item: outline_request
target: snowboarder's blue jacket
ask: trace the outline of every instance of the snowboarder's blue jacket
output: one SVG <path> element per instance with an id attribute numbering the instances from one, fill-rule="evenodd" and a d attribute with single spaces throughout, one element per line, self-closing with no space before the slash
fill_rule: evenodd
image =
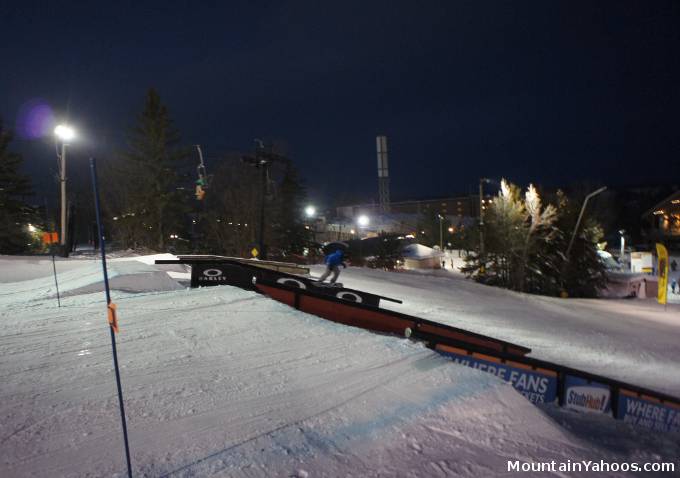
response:
<path id="1" fill-rule="evenodd" d="M 336 250 L 336 251 L 326 256 L 325 261 L 325 262 L 329 267 L 341 265 L 343 261 L 343 254 L 342 250 Z"/>

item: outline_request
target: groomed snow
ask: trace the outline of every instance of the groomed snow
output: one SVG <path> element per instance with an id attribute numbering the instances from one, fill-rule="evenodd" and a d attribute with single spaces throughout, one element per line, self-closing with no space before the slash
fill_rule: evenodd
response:
<path id="1" fill-rule="evenodd" d="M 524 294 L 478 284 L 449 269 L 434 271 L 411 271 L 392 273 L 376 270 L 350 267 L 344 270 L 339 279 L 346 287 L 365 290 L 403 300 L 403 305 L 382 301 L 381 306 L 470 330 L 520 344 L 532 349 L 531 356 L 628 382 L 680 397 L 680 369 L 677 364 L 680 357 L 680 304 L 658 305 L 654 299 L 641 300 L 635 299 L 610 300 L 598 299 L 563 299 Z M 322 267 L 316 266 L 311 270 L 314 275 L 320 274 Z"/>
<path id="2" fill-rule="evenodd" d="M 134 476 L 329 476 L 465 476 L 507 476 L 507 460 L 545 461 L 590 460 L 650 462 L 677 461 L 680 452 L 677 437 L 636 430 L 606 417 L 588 417 L 550 407 L 536 408 L 508 385 L 488 374 L 456 365 L 416 343 L 336 324 L 299 312 L 260 295 L 227 286 L 188 290 L 162 279 L 163 267 L 128 260 L 110 262 L 114 300 L 118 305 L 121 332 L 117 336 Z M 104 300 L 96 261 L 64 261 L 70 264 L 60 276 L 60 289 L 68 293 L 58 309 L 50 276 L 0 285 L 0 477 L 125 476 L 125 463 Z M 431 295 L 427 315 L 436 303 L 447 304 L 448 298 L 423 289 L 430 281 L 451 280 L 403 274 L 388 275 L 350 269 L 342 279 L 350 286 L 372 283 L 371 291 L 380 292 L 379 281 L 388 281 L 383 292 L 395 296 L 406 287 Z M 0 270 L 23 268 L 22 258 L 0 258 Z M 468 289 L 467 306 L 477 307 L 481 297 Z M 619 473 L 599 473 L 595 476 L 615 476 Z"/>

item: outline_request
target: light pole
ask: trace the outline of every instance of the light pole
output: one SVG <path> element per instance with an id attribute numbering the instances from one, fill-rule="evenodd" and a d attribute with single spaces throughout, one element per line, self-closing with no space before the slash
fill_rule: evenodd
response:
<path id="1" fill-rule="evenodd" d="M 316 213 L 316 209 L 313 205 L 308 205 L 305 209 L 305 214 L 308 219 L 308 221 L 312 221 L 311 229 L 312 231 L 313 237 L 313 241 L 316 245 L 316 223 L 315 219 Z"/>
<path id="2" fill-rule="evenodd" d="M 595 191 L 592 192 L 585 197 L 583 204 L 578 217 L 576 225 L 573 232 L 565 255 L 567 260 L 568 261 L 575 237 L 579 228 L 584 212 L 589 199 L 601 193 L 607 189 L 606 186 L 604 186 Z"/>
<path id="3" fill-rule="evenodd" d="M 625 235 L 625 230 L 621 229 L 620 231 L 619 229 L 620 237 L 620 261 L 622 270 L 625 270 L 625 240 L 624 233 Z"/>
<path id="4" fill-rule="evenodd" d="M 442 229 L 443 225 L 443 221 L 444 217 L 440 214 L 438 214 L 439 223 L 440 227 L 440 250 L 443 254 L 443 231 Z"/>
<path id="5" fill-rule="evenodd" d="M 67 213 L 66 190 L 66 147 L 75 136 L 75 131 L 70 127 L 66 125 L 59 125 L 54 129 L 54 134 L 61 143 L 61 154 L 57 153 L 58 158 L 60 187 L 61 193 L 61 225 L 60 244 L 63 256 L 68 256 L 68 252 L 66 247 L 67 231 Z"/>
<path id="6" fill-rule="evenodd" d="M 258 238 L 258 246 L 259 250 L 257 256 L 259 259 L 267 259 L 267 250 L 264 241 L 265 213 L 267 190 L 267 184 L 269 176 L 269 168 L 273 162 L 280 162 L 286 164 L 290 164 L 290 160 L 283 156 L 272 152 L 271 147 L 265 148 L 263 142 L 256 139 L 256 143 L 255 156 L 241 156 L 241 162 L 250 164 L 256 168 L 260 169 L 260 208 Z"/>
<path id="7" fill-rule="evenodd" d="M 480 228 L 479 232 L 480 242 L 480 257 L 482 262 L 481 267 L 481 273 L 485 273 L 485 266 L 484 257 L 485 253 L 483 232 L 484 226 L 484 221 L 483 217 L 484 213 L 484 205 L 483 184 L 492 182 L 487 178 L 480 178 L 479 185 L 479 224 Z"/>
<path id="8" fill-rule="evenodd" d="M 364 258 L 363 251 L 363 245 L 362 234 L 360 233 L 360 229 L 365 229 L 370 223 L 370 219 L 367 215 L 363 214 L 357 217 L 356 222 L 358 226 L 357 230 L 355 232 L 357 233 L 359 241 L 359 257 Z M 365 230 L 364 233 L 365 236 Z"/>
<path id="9" fill-rule="evenodd" d="M 368 216 L 366 215 L 360 215 L 357 219 L 357 223 L 359 227 L 364 228 L 368 226 L 370 222 L 370 220 Z"/>

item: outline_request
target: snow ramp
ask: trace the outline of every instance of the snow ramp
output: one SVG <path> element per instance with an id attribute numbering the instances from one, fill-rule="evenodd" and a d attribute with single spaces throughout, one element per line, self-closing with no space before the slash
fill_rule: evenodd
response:
<path id="1" fill-rule="evenodd" d="M 449 476 L 507 476 L 507 461 L 657 461 L 679 455 L 678 443 L 643 431 L 633 432 L 621 422 L 601 422 L 596 434 L 574 414 L 536 408 L 498 378 L 466 367 L 452 367 L 450 361 L 420 344 L 337 324 L 293 309 L 255 293 L 230 287 L 220 287 L 131 295 L 117 293 L 120 327 L 118 349 L 127 414 L 134 476 L 159 477 L 218 476 L 222 477 Z M 0 415 L 0 477 L 123 476 L 125 467 L 107 327 L 99 293 L 67 297 L 59 310 L 51 300 L 39 299 L 0 309 Z M 592 476 L 619 476 L 615 472 Z"/>
<path id="2" fill-rule="evenodd" d="M 627 423 L 656 431 L 680 434 L 680 399 L 657 391 L 554 363 L 525 356 L 517 351 L 518 346 L 495 339 L 388 310 L 318 294 L 313 291 L 265 280 L 255 283 L 257 289 L 275 299 L 298 309 L 338 322 L 372 330 L 398 334 L 406 329 L 406 335 L 425 341 L 428 347 L 451 359 L 455 363 L 490 373 L 509 383 L 531 402 L 538 404 L 556 404 L 570 409 L 591 414 L 600 414 L 622 420 Z"/>

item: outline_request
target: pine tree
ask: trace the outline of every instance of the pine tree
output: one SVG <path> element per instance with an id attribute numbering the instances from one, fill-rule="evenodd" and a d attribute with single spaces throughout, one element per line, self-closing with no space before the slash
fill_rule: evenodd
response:
<path id="1" fill-rule="evenodd" d="M 501 191 L 485 212 L 483 229 L 485 248 L 483 257 L 479 248 L 474 253 L 468 256 L 466 265 L 462 270 L 482 282 L 509 288 L 516 288 L 518 274 L 522 255 L 525 248 L 526 235 L 524 230 L 526 226 L 527 216 L 524 203 L 521 198 L 520 190 L 514 185 L 503 180 L 501 184 Z"/>
<path id="2" fill-rule="evenodd" d="M 404 246 L 401 239 L 394 235 L 382 232 L 378 237 L 379 243 L 378 243 L 375 255 L 367 263 L 368 267 L 386 270 L 394 270 L 403 259 L 402 250 Z"/>
<path id="3" fill-rule="evenodd" d="M 209 193 L 208 210 L 204 219 L 205 237 L 203 243 L 205 252 L 233 256 L 250 256 L 249 250 L 256 242 L 257 224 L 259 217 L 260 171 L 239 161 L 240 155 L 233 155 L 225 158 L 214 170 Z"/>
<path id="4" fill-rule="evenodd" d="M 605 282 L 604 270 L 597 253 L 597 241 L 601 236 L 601 227 L 591 219 L 586 220 L 575 242 L 570 257 L 566 257 L 567 238 L 576 220 L 575 210 L 562 192 L 557 193 L 557 206 L 549 204 L 544 207 L 535 186 L 530 185 L 522 199 L 519 187 L 502 180 L 500 193 L 492 202 L 485 215 L 484 235 L 485 239 L 485 255 L 481 256 L 479 249 L 467 257 L 464 272 L 479 281 L 519 291 L 556 296 L 565 291 L 571 296 L 581 296 L 594 297 Z"/>
<path id="5" fill-rule="evenodd" d="M 178 189 L 181 180 L 180 173 L 188 156 L 187 150 L 179 147 L 180 136 L 159 96 L 155 90 L 149 89 L 144 108 L 138 118 L 136 127 L 130 132 L 128 150 L 123 154 L 124 163 L 118 170 L 126 175 L 127 190 L 123 198 L 119 217 L 126 222 L 127 233 L 132 235 L 130 239 L 136 244 L 161 250 L 165 249 L 170 233 L 175 233 L 184 228 L 184 217 L 188 209 L 186 198 Z"/>
<path id="6" fill-rule="evenodd" d="M 575 237 L 569 257 L 562 254 L 562 262 L 560 272 L 560 278 L 561 290 L 567 293 L 568 297 L 596 297 L 599 290 L 605 287 L 607 282 L 604 265 L 600 259 L 597 245 L 604 235 L 602 228 L 596 220 L 586 212 L 581 226 Z M 558 212 L 558 226 L 563 233 L 559 247 L 561 252 L 566 250 L 577 220 L 581 205 L 579 201 L 571 201 L 559 190 L 557 194 Z"/>
<path id="7" fill-rule="evenodd" d="M 33 213 L 32 209 L 23 202 L 24 197 L 32 194 L 29 178 L 23 175 L 19 171 L 22 160 L 21 156 L 8 150 L 9 144 L 12 139 L 12 133 L 4 129 L 0 120 L 0 225 L 0 253 L 7 254 L 21 253 L 27 249 L 27 245 L 31 240 L 27 227 Z"/>
<path id="8" fill-rule="evenodd" d="M 305 227 L 303 216 L 303 208 L 306 197 L 306 191 L 299 177 L 297 170 L 292 163 L 288 162 L 285 166 L 283 177 L 279 186 L 277 204 L 273 220 L 274 245 L 284 254 L 301 254 L 310 241 L 310 232 Z"/>
<path id="9" fill-rule="evenodd" d="M 492 202 L 485 216 L 484 236 L 485 240 L 485 254 L 482 258 L 479 251 L 469 257 L 466 266 L 463 271 L 484 282 L 524 292 L 556 294 L 559 289 L 557 282 L 556 275 L 559 270 L 559 252 L 552 246 L 561 234 L 555 225 L 557 212 L 553 205 L 543 206 L 539 194 L 534 186 L 530 185 L 523 198 L 518 187 L 503 180 L 500 193 Z"/>
<path id="10" fill-rule="evenodd" d="M 442 238 L 446 238 L 450 222 L 446 217 L 440 220 L 440 214 L 433 210 L 426 210 L 421 215 L 418 221 L 416 235 L 418 242 L 429 247 L 440 246 L 440 232 Z M 446 241 L 442 239 L 443 245 L 445 247 Z"/>
<path id="11" fill-rule="evenodd" d="M 525 196 L 525 210 L 528 218 L 523 229 L 525 236 L 522 257 L 519 263 L 517 290 L 544 293 L 548 291 L 557 291 L 554 279 L 554 266 L 556 261 L 553 259 L 551 247 L 560 233 L 555 224 L 557 217 L 557 212 L 555 207 L 549 204 L 543 208 L 540 197 L 535 187 L 530 184 Z"/>

